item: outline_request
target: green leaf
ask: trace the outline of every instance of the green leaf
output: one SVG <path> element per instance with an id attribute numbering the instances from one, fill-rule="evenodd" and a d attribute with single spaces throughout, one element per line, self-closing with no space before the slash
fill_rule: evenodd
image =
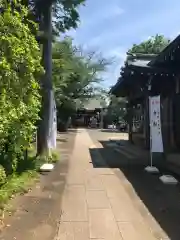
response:
<path id="1" fill-rule="evenodd" d="M 28 15 L 28 9 L 18 3 L 20 2 L 11 1 L 11 5 L 4 1 L 3 7 L 4 11 L 0 16 L 0 44 L 1 48 L 0 53 L 0 94 L 0 163 L 8 174 L 15 171 L 20 161 L 22 161 L 25 147 L 28 146 L 32 139 L 34 132 L 36 123 L 39 118 L 39 112 L 41 104 L 41 98 L 39 92 L 40 87 L 39 85 L 39 81 L 43 73 L 43 69 L 41 65 L 41 56 L 38 44 L 36 41 L 35 36 L 32 34 L 28 24 L 25 20 Z"/>

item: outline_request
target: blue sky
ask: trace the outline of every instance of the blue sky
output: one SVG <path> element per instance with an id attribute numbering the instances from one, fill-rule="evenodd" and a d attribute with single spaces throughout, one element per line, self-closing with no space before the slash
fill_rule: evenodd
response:
<path id="1" fill-rule="evenodd" d="M 150 0 L 152 1 L 141 0 L 86 0 L 86 7 L 80 7 L 79 11 L 81 22 L 77 30 L 71 30 L 68 34 L 74 39 L 74 43 L 82 46 L 86 49 L 99 51 L 106 57 L 111 58 L 111 57 L 115 58 L 115 62 L 111 65 L 106 73 L 102 76 L 104 79 L 104 86 L 108 87 L 114 84 L 117 80 L 120 69 L 125 59 L 127 50 L 131 47 L 133 43 L 138 43 L 146 39 L 151 36 L 158 34 L 163 34 L 170 38 L 175 38 L 180 32 L 180 0 Z"/>

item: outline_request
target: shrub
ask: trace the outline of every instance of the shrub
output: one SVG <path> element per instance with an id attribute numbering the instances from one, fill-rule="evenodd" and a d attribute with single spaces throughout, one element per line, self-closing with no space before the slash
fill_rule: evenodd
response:
<path id="1" fill-rule="evenodd" d="M 17 8 L 13 7 L 13 8 L 4 0 L 3 12 L 0 16 L 0 162 L 5 169 L 7 174 L 10 174 L 17 169 L 18 161 L 24 160 L 24 151 L 29 145 L 32 139 L 35 128 L 35 124 L 38 119 L 38 115 L 40 107 L 39 80 L 43 72 L 40 62 L 41 60 L 39 48 L 34 35 L 31 34 L 26 17 L 28 12 L 27 9 L 18 4 Z M 24 22 L 26 18 L 26 23 Z"/>
<path id="2" fill-rule="evenodd" d="M 5 168 L 4 170 L 3 166 L 0 165 L 0 186 L 3 185 L 6 181 L 6 177 Z"/>

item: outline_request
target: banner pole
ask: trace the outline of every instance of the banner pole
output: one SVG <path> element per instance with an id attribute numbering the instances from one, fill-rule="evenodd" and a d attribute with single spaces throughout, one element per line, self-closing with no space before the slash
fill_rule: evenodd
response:
<path id="1" fill-rule="evenodd" d="M 152 153 L 152 137 L 150 135 L 150 162 L 151 168 L 153 166 Z"/>

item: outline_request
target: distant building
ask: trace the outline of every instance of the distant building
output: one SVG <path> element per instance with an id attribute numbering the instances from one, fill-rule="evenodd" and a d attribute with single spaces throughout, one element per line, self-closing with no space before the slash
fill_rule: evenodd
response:
<path id="1" fill-rule="evenodd" d="M 106 106 L 106 102 L 99 98 L 92 98 L 86 103 L 85 103 L 83 108 L 81 108 L 77 109 L 75 116 L 73 118 L 73 125 L 78 126 L 82 126 L 87 127 L 89 125 L 91 117 L 96 116 L 99 124 L 101 120 L 101 114 L 100 114 L 103 108 L 104 109 Z"/>

